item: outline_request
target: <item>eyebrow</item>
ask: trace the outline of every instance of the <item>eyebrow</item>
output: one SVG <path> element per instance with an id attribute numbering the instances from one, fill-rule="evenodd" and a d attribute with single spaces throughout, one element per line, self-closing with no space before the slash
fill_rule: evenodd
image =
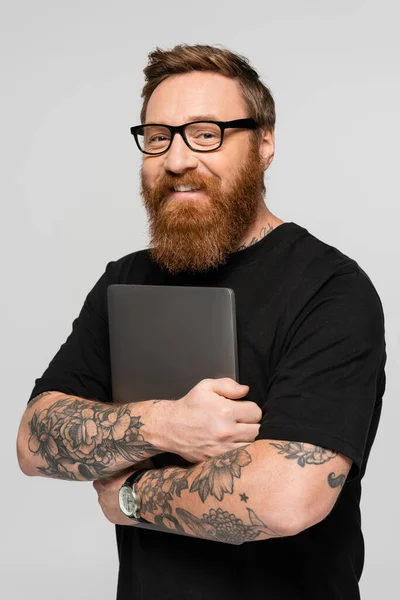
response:
<path id="1" fill-rule="evenodd" d="M 216 115 L 212 114 L 203 114 L 201 115 L 193 115 L 188 117 L 189 121 L 187 122 L 202 120 L 221 120 Z"/>
<path id="2" fill-rule="evenodd" d="M 211 120 L 215 121 L 219 121 L 222 120 L 215 115 L 213 114 L 202 114 L 200 115 L 193 115 L 189 116 L 187 121 L 184 122 L 189 123 L 194 121 Z M 154 122 L 156 121 L 151 121 Z"/>

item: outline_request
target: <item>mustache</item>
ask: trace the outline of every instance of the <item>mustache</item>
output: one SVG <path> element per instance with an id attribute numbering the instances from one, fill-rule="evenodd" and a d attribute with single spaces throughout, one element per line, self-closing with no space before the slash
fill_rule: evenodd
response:
<path id="1" fill-rule="evenodd" d="M 191 186 L 200 188 L 204 190 L 210 189 L 216 185 L 216 182 L 213 178 L 193 173 L 186 173 L 188 174 L 174 176 L 169 174 L 166 174 L 156 183 L 155 188 L 159 193 L 173 190 L 174 187 L 181 186 Z"/>

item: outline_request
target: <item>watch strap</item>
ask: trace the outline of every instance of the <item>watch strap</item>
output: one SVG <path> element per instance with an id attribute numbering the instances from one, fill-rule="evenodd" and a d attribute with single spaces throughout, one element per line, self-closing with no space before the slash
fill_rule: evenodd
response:
<path id="1" fill-rule="evenodd" d="M 128 485 L 132 487 L 134 483 L 135 483 L 140 479 L 143 474 L 152 469 L 144 468 L 143 469 L 139 469 L 135 471 L 129 476 L 125 482 L 125 485 Z"/>
<path id="2" fill-rule="evenodd" d="M 128 477 L 123 485 L 127 485 L 133 489 L 133 485 L 148 471 L 152 469 L 144 468 L 143 469 L 139 469 L 135 471 Z M 141 517 L 134 517 L 134 519 L 140 522 L 144 523 L 148 523 L 150 522 L 145 519 Z"/>

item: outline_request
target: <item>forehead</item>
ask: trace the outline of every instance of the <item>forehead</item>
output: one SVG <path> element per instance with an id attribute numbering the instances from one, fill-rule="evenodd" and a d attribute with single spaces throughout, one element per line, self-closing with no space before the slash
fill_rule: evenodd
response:
<path id="1" fill-rule="evenodd" d="M 150 98 L 147 109 L 146 118 L 146 123 L 164 123 L 172 125 L 177 125 L 202 118 L 226 121 L 249 116 L 247 108 L 238 81 L 216 73 L 208 72 L 192 72 L 168 77 L 156 88 Z"/>

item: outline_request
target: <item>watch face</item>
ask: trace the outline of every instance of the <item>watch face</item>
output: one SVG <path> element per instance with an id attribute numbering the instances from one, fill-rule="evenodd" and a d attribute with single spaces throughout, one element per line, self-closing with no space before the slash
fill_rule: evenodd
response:
<path id="1" fill-rule="evenodd" d="M 120 507 L 122 511 L 126 516 L 131 517 L 135 514 L 137 507 L 133 494 L 132 489 L 127 486 L 123 486 L 119 492 L 119 501 Z"/>

